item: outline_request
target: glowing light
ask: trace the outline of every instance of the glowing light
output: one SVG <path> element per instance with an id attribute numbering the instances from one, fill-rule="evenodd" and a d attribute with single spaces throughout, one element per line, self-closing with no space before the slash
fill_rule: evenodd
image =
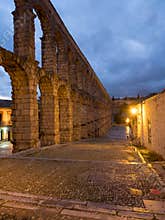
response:
<path id="1" fill-rule="evenodd" d="M 128 117 L 126 120 L 127 125 L 130 121 L 130 119 Z"/>
<path id="2" fill-rule="evenodd" d="M 9 130 L 8 129 L 7 127 L 4 127 L 3 130 L 5 133 Z"/>
<path id="3" fill-rule="evenodd" d="M 137 109 L 135 108 L 131 108 L 131 113 L 134 115 L 138 114 L 137 113 Z"/>

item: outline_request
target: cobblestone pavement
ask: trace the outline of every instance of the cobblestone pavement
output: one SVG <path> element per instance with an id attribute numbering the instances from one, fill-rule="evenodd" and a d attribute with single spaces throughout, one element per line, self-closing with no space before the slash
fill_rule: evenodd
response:
<path id="1" fill-rule="evenodd" d="M 165 161 L 161 162 L 153 162 L 152 164 L 153 168 L 157 171 L 159 175 L 163 182 L 164 181 L 165 183 Z"/>
<path id="2" fill-rule="evenodd" d="M 0 213 L 2 213 L 0 219 L 17 219 L 17 216 L 28 219 L 71 219 L 75 220 L 84 219 L 152 219 L 165 219 L 163 210 L 165 210 L 164 203 L 157 193 L 152 193 L 161 191 L 163 187 L 157 175 L 146 163 L 142 163 L 141 159 L 134 147 L 128 145 L 123 132 L 124 128 L 116 128 L 115 126 L 112 133 L 106 137 L 94 140 L 58 146 L 54 146 L 35 151 L 29 151 L 10 157 L 2 157 L 0 161 Z M 119 134 L 121 140 L 116 140 L 116 135 L 114 131 L 115 129 Z"/>
<path id="3" fill-rule="evenodd" d="M 142 162 L 138 155 L 136 151 L 135 153 L 134 147 L 129 146 L 127 140 L 126 142 L 127 130 L 124 126 L 118 127 L 120 126 L 115 126 L 107 136 L 93 140 L 84 141 L 84 142 L 68 144 L 58 145 L 50 148 L 50 147 L 40 150 L 40 151 L 27 154 L 24 154 L 24 156 L 29 156 L 43 158 L 55 158 L 77 160 L 103 161 L 128 162 Z"/>
<path id="4" fill-rule="evenodd" d="M 116 161 L 125 162 L 141 162 L 139 157 L 137 153 L 135 152 L 133 147 L 127 145 L 122 143 L 118 143 L 118 144 L 111 142 L 113 143 L 103 143 L 99 145 L 97 144 L 99 143 L 85 143 L 81 144 L 79 143 L 70 145 L 56 146 L 49 148 L 43 150 L 32 154 L 31 156 L 33 157 L 44 158 L 51 158 L 56 159 L 54 158 L 60 159 L 58 158 L 65 160 L 65 159 L 78 160 L 101 161 L 113 161 L 118 162 Z"/>
<path id="5" fill-rule="evenodd" d="M 127 138 L 128 138 L 130 134 L 130 130 L 129 126 L 113 126 L 111 130 L 107 135 L 107 137 L 111 139 L 112 140 L 127 140 Z"/>

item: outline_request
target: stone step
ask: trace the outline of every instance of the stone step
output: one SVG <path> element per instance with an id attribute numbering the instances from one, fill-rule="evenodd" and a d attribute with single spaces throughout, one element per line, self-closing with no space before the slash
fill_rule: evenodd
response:
<path id="1" fill-rule="evenodd" d="M 122 219 L 149 219 L 151 220 L 155 219 L 160 220 L 165 219 L 164 201 L 158 201 L 144 200 L 145 208 L 131 207 L 125 206 L 113 205 L 105 203 L 97 203 L 85 201 L 85 202 L 81 201 L 71 200 L 60 200 L 56 198 L 44 196 L 39 196 L 21 193 L 4 191 L 0 190 L 0 206 L 3 207 L 19 209 L 30 210 L 38 212 L 45 210 L 46 212 L 51 214 L 52 212 L 61 214 L 60 215 L 76 217 L 88 219 L 98 219 L 102 220 L 107 219 L 105 220 L 111 219 L 109 220 Z"/>

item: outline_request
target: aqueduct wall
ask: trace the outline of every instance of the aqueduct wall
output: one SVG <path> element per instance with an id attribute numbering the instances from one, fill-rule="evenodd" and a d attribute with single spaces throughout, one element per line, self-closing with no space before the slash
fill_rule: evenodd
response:
<path id="1" fill-rule="evenodd" d="M 17 151 L 33 147 L 44 146 L 78 140 L 82 138 L 94 137 L 104 135 L 111 126 L 111 98 L 97 77 L 95 73 L 68 31 L 55 9 L 49 0 L 14 0 L 16 8 L 13 13 L 14 21 L 14 52 L 7 51 L 3 48 L 0 48 L 0 65 L 3 66 L 10 76 L 12 84 L 13 113 L 12 118 L 13 124 L 14 150 Z M 41 40 L 42 50 L 42 68 L 39 67 L 35 57 L 35 19 L 38 15 L 43 33 Z M 40 109 L 40 114 L 38 114 L 37 86 L 39 86 L 41 92 Z"/>

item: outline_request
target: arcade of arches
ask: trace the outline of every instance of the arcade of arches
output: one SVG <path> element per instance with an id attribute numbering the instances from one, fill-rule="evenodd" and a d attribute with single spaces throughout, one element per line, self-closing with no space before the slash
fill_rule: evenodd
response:
<path id="1" fill-rule="evenodd" d="M 49 0 L 15 0 L 15 11 L 13 12 L 14 22 L 14 52 L 8 51 L 0 46 L 0 64 L 10 76 L 12 87 L 12 96 L 13 104 L 12 111 L 13 133 L 13 141 L 14 151 L 18 151 L 33 147 L 44 146 L 78 140 L 82 138 L 89 138 L 104 135 L 109 129 L 111 125 L 111 98 L 104 88 L 86 59 L 67 30 L 55 9 Z M 39 19 L 43 33 L 41 40 L 42 50 L 42 67 L 39 67 L 35 57 L 35 27 L 34 22 L 37 15 Z M 39 104 L 40 108 L 40 114 L 38 114 L 37 85 L 40 89 L 41 97 Z"/>

